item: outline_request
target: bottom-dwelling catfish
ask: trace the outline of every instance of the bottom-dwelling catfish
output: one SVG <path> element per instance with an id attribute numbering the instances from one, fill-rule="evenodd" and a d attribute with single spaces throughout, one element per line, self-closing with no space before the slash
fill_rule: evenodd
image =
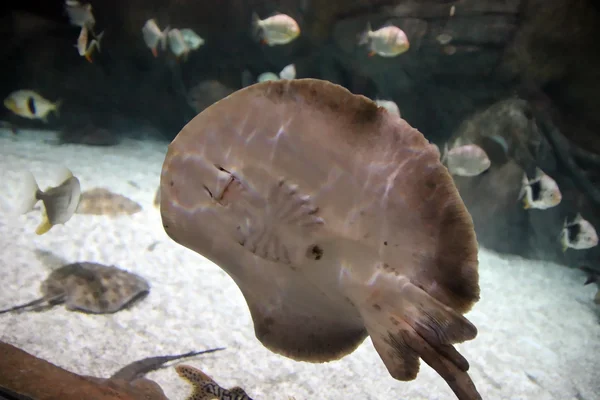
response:
<path id="1" fill-rule="evenodd" d="M 40 289 L 43 297 L 24 304 L 0 310 L 0 314 L 40 305 L 45 303 L 50 306 L 64 303 L 67 309 L 99 314 L 117 312 L 147 294 L 150 289 L 149 283 L 143 278 L 135 274 L 120 269 L 114 266 L 106 266 L 101 264 L 89 262 L 78 262 L 63 266 L 53 271 L 42 283 Z"/>
<path id="2" fill-rule="evenodd" d="M 185 399 L 188 400 L 212 400 L 216 399 L 221 400 L 252 400 L 241 387 L 235 387 L 230 389 L 226 389 L 222 387 L 209 376 L 199 369 L 186 365 L 179 365 L 175 367 L 175 369 L 179 376 L 191 384 L 193 388 L 192 394 Z"/>

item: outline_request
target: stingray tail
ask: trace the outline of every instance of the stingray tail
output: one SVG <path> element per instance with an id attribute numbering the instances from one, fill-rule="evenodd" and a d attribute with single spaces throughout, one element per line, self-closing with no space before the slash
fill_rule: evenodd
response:
<path id="1" fill-rule="evenodd" d="M 16 311 L 29 307 L 41 304 L 47 301 L 46 300 L 45 298 L 40 298 L 24 304 L 23 304 L 11 307 L 6 309 L 0 310 L 0 314 Z"/>
<path id="2" fill-rule="evenodd" d="M 478 334 L 476 328 L 463 316 L 432 297 L 426 292 L 413 284 L 405 277 L 400 282 L 397 277 L 380 276 L 383 285 L 377 285 L 381 290 L 371 295 L 361 307 L 361 312 L 368 332 L 376 349 L 391 375 L 396 379 L 404 381 L 415 379 L 419 368 L 420 357 L 445 380 L 459 400 L 477 400 L 481 397 L 468 374 L 469 363 L 452 345 L 472 339 Z"/>

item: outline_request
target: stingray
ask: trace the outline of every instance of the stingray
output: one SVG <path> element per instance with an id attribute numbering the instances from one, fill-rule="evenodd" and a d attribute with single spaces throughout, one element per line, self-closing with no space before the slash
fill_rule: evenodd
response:
<path id="1" fill-rule="evenodd" d="M 422 359 L 439 373 L 459 399 L 469 400 L 481 398 L 468 374 L 469 363 L 452 345 L 476 338 L 477 328 L 463 316 L 479 298 L 477 244 L 472 220 L 446 168 L 440 162 L 440 152 L 404 120 L 391 115 L 365 96 L 355 95 L 339 85 L 313 79 L 262 82 L 242 89 L 209 107 L 189 122 L 169 145 L 161 176 L 161 215 L 165 232 L 176 242 L 199 253 L 222 268 L 240 288 L 252 316 L 256 337 L 271 351 L 299 361 L 324 362 L 338 359 L 354 351 L 368 335 L 392 377 L 404 381 L 415 379 Z"/>
<path id="2" fill-rule="evenodd" d="M 79 214 L 106 215 L 111 215 L 111 216 L 124 214 L 131 215 L 136 213 L 142 210 L 142 207 L 136 202 L 120 194 L 114 193 L 107 189 L 103 188 L 93 188 L 82 193 L 80 203 L 76 211 Z"/>
<path id="3" fill-rule="evenodd" d="M 89 262 L 79 262 L 63 266 L 53 271 L 42 283 L 40 289 L 43 297 L 24 304 L 1 310 L 0 314 L 45 304 L 50 307 L 64 303 L 67 309 L 99 314 L 116 312 L 130 305 L 135 301 L 148 294 L 150 289 L 149 283 L 143 278 L 135 274 L 120 269 L 114 266 L 106 266 L 101 264 Z"/>

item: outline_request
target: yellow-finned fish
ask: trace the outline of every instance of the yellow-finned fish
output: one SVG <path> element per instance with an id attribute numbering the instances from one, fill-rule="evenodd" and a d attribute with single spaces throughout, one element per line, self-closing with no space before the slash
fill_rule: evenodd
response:
<path id="1" fill-rule="evenodd" d="M 47 122 L 48 113 L 53 112 L 58 116 L 59 114 L 59 108 L 62 102 L 61 100 L 54 102 L 49 101 L 36 92 L 35 91 L 26 89 L 13 92 L 6 97 L 4 101 L 4 106 L 15 114 L 28 119 L 38 119 Z"/>
<path id="2" fill-rule="evenodd" d="M 80 182 L 72 173 L 69 169 L 65 168 L 61 171 L 60 182 L 57 186 L 50 187 L 44 191 L 40 189 L 32 173 L 28 171 L 22 180 L 23 188 L 16 211 L 20 214 L 24 214 L 32 211 L 36 203 L 41 200 L 43 202 L 42 221 L 36 230 L 36 234 L 41 235 L 49 231 L 54 225 L 66 223 L 72 216 L 75 212 L 80 202 L 81 196 Z"/>
<path id="3" fill-rule="evenodd" d="M 257 13 L 253 13 L 253 26 L 255 33 L 259 38 L 262 44 L 266 44 L 270 46 L 287 44 L 296 39 L 300 35 L 301 31 L 297 22 L 291 17 L 285 14 L 277 14 L 262 20 L 258 17 Z"/>

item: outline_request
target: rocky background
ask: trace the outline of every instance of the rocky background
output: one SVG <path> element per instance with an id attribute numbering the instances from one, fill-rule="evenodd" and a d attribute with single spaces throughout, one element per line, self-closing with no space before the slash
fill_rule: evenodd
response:
<path id="1" fill-rule="evenodd" d="M 488 248 L 534 258 L 551 259 L 572 267 L 584 265 L 600 269 L 600 248 L 562 252 L 558 241 L 564 218 L 572 219 L 578 212 L 600 229 L 600 50 L 600 9 L 593 0 L 412 0 L 222 0 L 218 2 L 183 0 L 92 0 L 97 32 L 105 30 L 101 54 L 96 54 L 91 65 L 73 49 L 80 30 L 69 24 L 61 1 L 17 1 L 10 10 L 3 10 L 0 26 L 1 94 L 24 88 L 33 88 L 49 99 L 63 99 L 60 118 L 52 118 L 48 124 L 16 118 L 3 108 L 0 118 L 21 127 L 45 127 L 63 131 L 63 141 L 111 145 L 125 135 L 147 135 L 147 131 L 172 139 L 186 122 L 214 101 L 242 87 L 244 78 L 268 71 L 279 72 L 286 64 L 296 64 L 297 76 L 326 79 L 372 98 L 394 99 L 405 119 L 440 147 L 451 137 L 495 131 L 519 137 L 514 154 L 526 153 L 559 184 L 564 198 L 559 206 L 545 211 L 524 209 L 517 200 L 522 173 L 527 167 L 519 157 L 504 157 L 491 146 L 484 149 L 493 156 L 491 169 L 476 178 L 456 178 L 457 185 L 474 218 L 480 243 Z M 191 28 L 207 41 L 184 62 L 177 62 L 167 51 L 154 58 L 142 39 L 141 28 L 148 18 L 155 18 L 160 27 Z M 411 43 L 410 51 L 393 59 L 369 58 L 365 49 L 357 46 L 356 39 L 369 21 L 375 27 L 390 21 L 405 31 Z M 253 11 L 263 18 L 277 11 L 294 16 L 303 30 L 299 39 L 286 46 L 261 46 L 252 36 L 251 17 Z M 441 44 L 438 36 L 444 32 L 452 37 L 451 43 Z"/>

